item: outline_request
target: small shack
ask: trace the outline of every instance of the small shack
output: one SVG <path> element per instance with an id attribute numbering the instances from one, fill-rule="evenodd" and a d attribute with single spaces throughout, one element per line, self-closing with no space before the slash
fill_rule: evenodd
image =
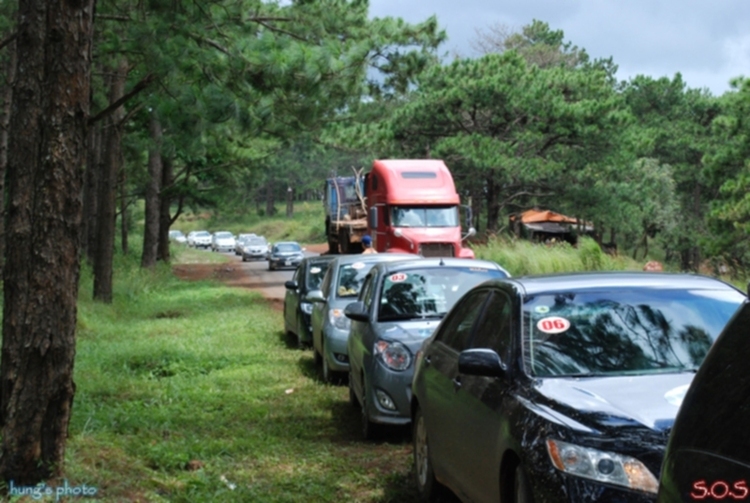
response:
<path id="1" fill-rule="evenodd" d="M 594 227 L 592 223 L 583 221 L 549 210 L 534 208 L 525 211 L 519 214 L 514 214 L 509 217 L 510 226 L 516 236 L 535 241 L 544 242 L 565 241 L 575 246 L 578 235 L 594 235 Z"/>

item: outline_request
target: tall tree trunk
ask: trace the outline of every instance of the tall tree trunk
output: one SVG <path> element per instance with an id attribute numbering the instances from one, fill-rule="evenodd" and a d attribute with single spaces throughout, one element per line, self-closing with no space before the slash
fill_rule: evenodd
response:
<path id="1" fill-rule="evenodd" d="M 11 43 L 8 47 L 9 57 L 5 60 L 4 71 L 5 79 L 2 85 L 2 106 L 0 109 L 0 269 L 4 263 L 5 251 L 5 183 L 8 161 L 8 150 L 9 128 L 13 95 L 13 84 L 15 79 L 16 63 L 17 65 L 15 43 Z"/>
<path id="2" fill-rule="evenodd" d="M 160 208 L 159 195 L 163 169 L 161 151 L 162 129 L 155 111 L 151 115 L 149 128 L 152 145 L 149 150 L 148 166 L 149 180 L 145 197 L 145 223 L 141 267 L 148 268 L 155 266 L 157 258 L 160 218 Z"/>
<path id="3" fill-rule="evenodd" d="M 266 182 L 266 216 L 273 216 L 275 213 L 275 207 L 274 190 L 273 192 L 274 186 L 273 179 L 269 178 Z"/>
<path id="4" fill-rule="evenodd" d="M 158 241 L 157 260 L 169 263 L 170 255 L 169 230 L 172 223 L 172 218 L 170 214 L 172 198 L 171 199 L 173 179 L 173 163 L 171 158 L 167 156 L 162 156 L 162 172 L 161 189 L 159 195 L 159 230 Z"/>
<path id="5" fill-rule="evenodd" d="M 43 0 L 20 0 L 18 13 L 17 68 L 10 131 L 8 166 L 9 200 L 7 222 L 8 251 L 4 268 L 2 356 L 0 362 L 0 409 L 2 448 L 0 455 L 0 477 L 7 483 L 28 486 L 61 474 L 75 388 L 73 377 L 80 258 L 82 173 L 86 158 L 87 123 L 89 116 L 93 1 L 48 2 Z"/>
<path id="6" fill-rule="evenodd" d="M 487 231 L 493 233 L 498 230 L 499 206 L 499 187 L 491 178 L 487 178 Z"/>
<path id="7" fill-rule="evenodd" d="M 113 294 L 113 265 L 116 228 L 116 199 L 117 179 L 122 158 L 121 141 L 121 122 L 124 116 L 124 107 L 118 107 L 109 117 L 105 128 L 106 146 L 104 153 L 105 157 L 99 185 L 97 234 L 98 242 L 94 263 L 94 288 L 93 295 L 94 299 L 107 303 L 111 303 Z M 121 59 L 111 84 L 109 102 L 113 103 L 123 96 L 127 74 L 127 60 Z"/>
<path id="8" fill-rule="evenodd" d="M 121 248 L 123 255 L 129 254 L 128 231 L 129 219 L 128 219 L 127 180 L 126 172 L 124 162 L 120 162 L 119 184 L 120 190 L 120 210 L 121 232 Z"/>
<path id="9" fill-rule="evenodd" d="M 87 161 L 84 177 L 83 198 L 82 243 L 84 256 L 93 264 L 98 248 L 97 230 L 98 214 L 98 205 L 100 174 L 103 168 L 102 163 L 102 139 L 103 135 L 102 122 L 98 121 L 89 131 Z"/>
<path id="10" fill-rule="evenodd" d="M 286 208 L 286 218 L 292 218 L 294 210 L 294 190 L 290 185 L 287 189 Z"/>

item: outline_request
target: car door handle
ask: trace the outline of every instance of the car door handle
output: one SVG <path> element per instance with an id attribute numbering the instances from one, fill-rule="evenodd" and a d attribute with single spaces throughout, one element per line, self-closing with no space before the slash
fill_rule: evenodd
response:
<path id="1" fill-rule="evenodd" d="M 457 376 L 452 380 L 454 385 L 454 391 L 456 392 L 461 388 L 462 384 L 460 379 L 461 378 Z"/>

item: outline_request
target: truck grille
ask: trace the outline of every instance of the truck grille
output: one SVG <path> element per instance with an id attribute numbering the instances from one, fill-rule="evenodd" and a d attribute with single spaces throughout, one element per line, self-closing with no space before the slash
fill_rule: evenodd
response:
<path id="1" fill-rule="evenodd" d="M 420 254 L 424 257 L 454 257 L 454 248 L 453 244 L 449 243 L 429 243 L 420 245 Z"/>

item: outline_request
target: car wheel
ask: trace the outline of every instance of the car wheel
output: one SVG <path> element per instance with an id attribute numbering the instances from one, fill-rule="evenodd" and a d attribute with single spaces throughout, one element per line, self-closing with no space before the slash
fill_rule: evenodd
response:
<path id="1" fill-rule="evenodd" d="M 333 373 L 330 368 L 326 354 L 325 343 L 323 340 L 322 347 L 322 378 L 324 382 L 329 384 L 333 382 Z"/>
<path id="2" fill-rule="evenodd" d="M 419 495 L 422 500 L 431 502 L 437 501 L 439 497 L 444 491 L 443 486 L 436 480 L 431 460 L 426 427 L 423 415 L 420 408 L 416 408 L 413 424 L 413 454 L 414 458 L 416 483 Z"/>
<path id="3" fill-rule="evenodd" d="M 273 272 L 274 268 L 271 262 L 269 262 L 268 266 L 268 270 Z"/>
<path id="4" fill-rule="evenodd" d="M 246 258 L 243 254 L 242 258 L 242 262 L 247 262 L 247 256 Z"/>
<path id="5" fill-rule="evenodd" d="M 514 479 L 514 503 L 533 503 L 533 498 L 529 484 L 523 466 L 519 464 L 516 468 Z"/>
<path id="6" fill-rule="evenodd" d="M 366 386 L 363 379 L 362 388 L 361 411 L 361 425 L 363 438 L 366 440 L 373 440 L 378 437 L 379 429 L 377 424 L 370 421 L 368 410 Z"/>

